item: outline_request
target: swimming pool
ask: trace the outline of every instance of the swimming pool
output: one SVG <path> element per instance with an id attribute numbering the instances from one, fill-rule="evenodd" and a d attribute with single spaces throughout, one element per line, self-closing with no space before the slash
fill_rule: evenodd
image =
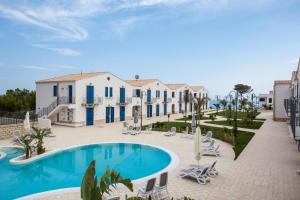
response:
<path id="1" fill-rule="evenodd" d="M 11 148 L 1 148 L 0 150 L 7 154 L 3 160 L 0 160 L 0 200 L 12 199 L 36 193 L 65 188 L 80 187 L 83 175 L 86 169 L 92 160 L 96 160 L 97 168 L 97 175 L 100 177 L 106 168 L 114 169 L 118 172 L 125 178 L 129 178 L 135 180 L 149 176 L 162 170 L 169 166 L 172 160 L 171 156 L 163 149 L 147 145 L 127 143 L 104 143 L 75 147 L 66 149 L 30 163 L 22 165 L 14 165 L 10 164 L 9 160 L 23 154 L 22 150 Z"/>

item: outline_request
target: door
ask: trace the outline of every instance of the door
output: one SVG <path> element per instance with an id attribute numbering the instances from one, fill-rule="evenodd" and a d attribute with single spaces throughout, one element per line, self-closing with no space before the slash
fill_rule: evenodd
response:
<path id="1" fill-rule="evenodd" d="M 167 115 L 167 104 L 164 104 L 164 115 Z"/>
<path id="2" fill-rule="evenodd" d="M 164 102 L 167 103 L 167 91 L 164 91 Z"/>
<path id="3" fill-rule="evenodd" d="M 175 104 L 172 104 L 172 114 L 175 114 Z"/>
<path id="4" fill-rule="evenodd" d="M 113 123 L 114 121 L 114 107 L 109 107 L 111 108 L 110 113 L 111 113 L 111 117 L 110 122 Z"/>
<path id="5" fill-rule="evenodd" d="M 110 107 L 106 107 L 106 123 L 110 123 Z"/>
<path id="6" fill-rule="evenodd" d="M 182 110 L 182 104 L 179 104 L 179 111 L 181 114 Z"/>
<path id="7" fill-rule="evenodd" d="M 125 106 L 121 106 L 120 109 L 120 121 L 125 121 Z"/>
<path id="8" fill-rule="evenodd" d="M 147 116 L 148 118 L 152 117 L 152 105 L 147 105 Z"/>
<path id="9" fill-rule="evenodd" d="M 86 108 L 86 125 L 89 126 L 93 125 L 94 123 L 94 108 Z"/>
<path id="10" fill-rule="evenodd" d="M 156 116 L 160 116 L 160 107 L 158 103 L 156 106 Z"/>
<path id="11" fill-rule="evenodd" d="M 93 104 L 94 102 L 94 86 L 87 86 L 87 94 L 86 98 L 87 104 Z"/>
<path id="12" fill-rule="evenodd" d="M 150 117 L 152 117 L 152 112 L 153 114 L 152 109 L 152 105 L 148 106 L 150 107 Z"/>
<path id="13" fill-rule="evenodd" d="M 68 87 L 68 103 L 73 103 L 72 98 L 73 100 L 73 87 L 74 86 L 70 85 Z"/>
<path id="14" fill-rule="evenodd" d="M 120 103 L 125 103 L 125 88 L 120 88 Z"/>

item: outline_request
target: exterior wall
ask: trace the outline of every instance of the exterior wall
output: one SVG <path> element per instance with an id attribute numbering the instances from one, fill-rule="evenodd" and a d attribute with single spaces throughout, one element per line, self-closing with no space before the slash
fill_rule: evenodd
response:
<path id="1" fill-rule="evenodd" d="M 259 107 L 268 106 L 269 108 L 269 106 L 273 107 L 273 95 L 274 97 L 273 91 L 268 94 L 261 94 L 258 96 L 259 100 Z M 263 99 L 265 99 L 264 101 L 260 101 Z M 271 98 L 271 102 L 270 104 L 270 100 Z"/>
<path id="2" fill-rule="evenodd" d="M 144 94 L 143 103 L 143 114 L 146 113 L 147 115 L 147 90 L 150 89 L 151 91 L 151 96 L 152 100 L 154 97 L 154 101 L 152 105 L 152 117 L 155 117 L 156 115 L 156 105 L 159 105 L 160 109 L 159 110 L 159 115 L 162 116 L 164 115 L 164 91 L 167 91 L 167 100 L 171 98 L 171 89 L 168 87 L 163 83 L 159 81 L 155 81 L 143 87 L 142 86 L 142 90 L 145 95 Z M 167 114 L 170 114 L 171 112 L 171 102 L 167 103 Z M 160 91 L 160 96 L 158 99 L 156 96 L 156 91 Z"/>
<path id="3" fill-rule="evenodd" d="M 23 132 L 24 131 L 24 127 L 23 123 L 21 123 L 19 124 L 3 125 L 0 126 L 0 140 L 5 139 L 12 138 L 13 136 L 14 131 L 19 131 Z"/>
<path id="4" fill-rule="evenodd" d="M 187 85 L 172 91 L 167 85 L 158 80 L 141 87 L 132 86 L 125 81 L 110 73 L 107 73 L 90 78 L 83 79 L 76 81 L 67 81 L 56 83 L 37 83 L 36 87 L 37 95 L 37 111 L 43 108 L 46 108 L 58 98 L 63 98 L 68 99 L 69 93 L 68 89 L 70 84 L 72 87 L 72 103 L 64 107 L 56 114 L 51 118 L 52 122 L 57 122 L 68 123 L 76 125 L 86 125 L 87 107 L 86 103 L 87 91 L 87 86 L 94 86 L 94 101 L 97 102 L 93 105 L 94 111 L 94 124 L 100 123 L 102 124 L 106 124 L 106 107 L 114 107 L 114 121 L 116 122 L 120 121 L 120 107 L 119 103 L 120 99 L 120 88 L 125 88 L 125 97 L 126 101 L 125 112 L 125 120 L 133 119 L 133 108 L 142 106 L 143 117 L 146 118 L 147 114 L 147 90 L 151 89 L 152 109 L 152 117 L 156 117 L 156 105 L 159 105 L 159 116 L 164 116 L 164 91 L 167 91 L 167 114 L 172 114 L 172 105 L 174 105 L 174 113 L 179 113 L 179 93 L 182 92 L 182 111 L 184 111 L 184 104 L 183 99 L 185 90 L 188 88 L 193 95 L 194 91 Z M 113 87 L 113 97 L 105 97 L 105 87 Z M 143 94 L 143 99 L 141 104 L 141 97 L 135 97 L 135 89 L 140 89 Z M 53 97 L 53 86 L 57 84 L 57 97 Z M 204 89 L 200 93 L 196 92 L 197 97 L 200 95 L 206 95 L 208 91 Z M 160 97 L 156 98 L 156 91 L 160 91 Z M 172 92 L 175 92 L 175 97 L 172 98 Z M 188 105 L 187 113 L 191 112 Z"/>
<path id="5" fill-rule="evenodd" d="M 275 81 L 274 88 L 274 99 L 273 97 L 274 102 L 273 115 L 273 119 L 276 121 L 284 121 L 288 119 L 286 115 L 285 109 L 284 106 L 284 99 L 289 99 L 291 95 L 290 84 L 288 83 L 283 83 L 277 84 Z"/>
<path id="6" fill-rule="evenodd" d="M 81 105 L 86 98 L 86 87 L 89 85 L 94 86 L 94 98 L 100 98 L 102 102 L 94 107 L 94 121 L 98 121 L 105 124 L 106 114 L 106 107 L 114 107 L 115 121 L 119 121 L 120 107 L 117 103 L 119 102 L 120 96 L 120 88 L 123 87 L 125 88 L 125 98 L 131 97 L 132 93 L 132 88 L 129 84 L 115 76 L 109 73 L 100 76 L 88 79 L 84 79 L 77 82 L 76 90 L 77 92 L 76 98 L 76 102 L 75 123 L 81 123 L 85 124 L 86 120 L 86 107 Z M 105 97 L 105 87 L 113 87 L 113 97 Z M 128 104 L 125 108 L 125 116 L 129 117 L 133 114 Z"/>

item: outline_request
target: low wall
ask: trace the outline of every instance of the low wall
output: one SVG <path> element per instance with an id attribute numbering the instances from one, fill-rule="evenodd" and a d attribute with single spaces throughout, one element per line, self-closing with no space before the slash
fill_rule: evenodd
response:
<path id="1" fill-rule="evenodd" d="M 4 125 L 0 125 L 0 140 L 11 138 L 13 137 L 13 135 L 14 131 L 18 130 L 22 132 L 23 130 L 24 132 L 24 127 L 23 123 L 19 123 L 21 124 L 16 124 Z"/>

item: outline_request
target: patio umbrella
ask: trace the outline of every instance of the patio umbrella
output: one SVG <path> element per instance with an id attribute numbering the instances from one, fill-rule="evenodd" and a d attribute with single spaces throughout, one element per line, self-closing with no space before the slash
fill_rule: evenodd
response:
<path id="1" fill-rule="evenodd" d="M 137 124 L 139 119 L 138 118 L 138 112 L 136 110 L 134 113 L 134 123 L 136 127 L 136 123 Z"/>
<path id="2" fill-rule="evenodd" d="M 31 127 L 30 126 L 30 119 L 29 112 L 27 112 L 25 118 L 24 123 L 23 121 L 24 125 L 24 129 L 26 132 L 30 132 Z"/>
<path id="3" fill-rule="evenodd" d="M 196 131 L 196 123 L 195 114 L 193 114 L 192 117 L 192 133 L 195 133 Z"/>
<path id="4" fill-rule="evenodd" d="M 202 141 L 201 136 L 201 130 L 199 126 L 196 130 L 195 136 L 194 147 L 194 152 L 196 161 L 198 161 L 198 164 L 199 166 L 199 162 L 201 158 L 201 145 Z"/>

